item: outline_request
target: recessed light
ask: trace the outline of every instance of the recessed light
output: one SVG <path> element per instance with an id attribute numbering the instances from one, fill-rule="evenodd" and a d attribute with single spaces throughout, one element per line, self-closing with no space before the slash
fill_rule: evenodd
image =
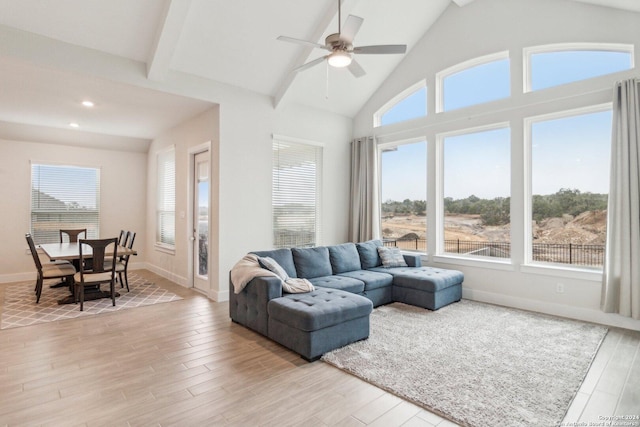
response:
<path id="1" fill-rule="evenodd" d="M 82 101 L 82 105 L 86 107 L 90 107 L 89 108 L 94 106 L 95 105 L 92 101 L 86 100 L 84 101 Z"/>
<path id="2" fill-rule="evenodd" d="M 68 126 L 75 128 L 79 128 L 79 124 L 74 122 L 72 122 L 68 124 L 70 125 Z"/>

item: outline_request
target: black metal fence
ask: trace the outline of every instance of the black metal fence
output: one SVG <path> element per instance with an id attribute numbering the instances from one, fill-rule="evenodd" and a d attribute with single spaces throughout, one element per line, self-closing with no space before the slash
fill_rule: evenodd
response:
<path id="1" fill-rule="evenodd" d="M 605 253 L 605 245 L 581 244 L 551 244 L 533 243 L 533 259 L 536 261 L 566 263 L 574 265 L 595 266 L 603 266 Z"/>
<path id="2" fill-rule="evenodd" d="M 604 261 L 605 245 L 581 244 L 566 243 L 566 244 L 532 243 L 532 257 L 534 261 L 589 266 L 602 266 Z M 444 240 L 444 252 L 501 258 L 510 258 L 511 254 L 510 242 L 470 241 L 457 239 L 457 240 Z M 384 246 L 394 246 L 402 249 L 426 252 L 426 239 L 384 239 Z"/>
<path id="3" fill-rule="evenodd" d="M 398 247 L 400 249 L 416 251 L 427 252 L 427 243 L 425 239 L 383 239 L 384 246 Z"/>
<path id="4" fill-rule="evenodd" d="M 444 240 L 444 249 L 446 253 L 453 253 L 504 258 L 510 258 L 511 254 L 510 242 L 469 241 L 457 239 L 455 240 Z"/>

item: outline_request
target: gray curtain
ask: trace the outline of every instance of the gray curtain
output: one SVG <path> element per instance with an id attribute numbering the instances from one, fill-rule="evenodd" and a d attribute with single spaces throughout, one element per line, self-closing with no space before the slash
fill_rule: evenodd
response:
<path id="1" fill-rule="evenodd" d="M 373 137 L 355 139 L 351 144 L 351 175 L 349 223 L 349 239 L 353 242 L 358 242 L 380 238 L 380 211 L 378 177 L 378 151 Z"/>
<path id="2" fill-rule="evenodd" d="M 640 109 L 638 93 L 639 79 L 630 79 L 616 84 L 614 91 L 610 190 L 609 194 L 608 209 L 606 252 L 604 267 L 601 307 L 604 312 L 614 313 L 640 320 L 640 150 Z"/>

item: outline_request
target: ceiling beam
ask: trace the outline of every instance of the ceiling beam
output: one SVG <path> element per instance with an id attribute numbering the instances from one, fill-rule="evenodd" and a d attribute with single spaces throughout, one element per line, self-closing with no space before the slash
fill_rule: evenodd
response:
<path id="1" fill-rule="evenodd" d="M 164 81 L 170 68 L 172 58 L 174 53 L 191 5 L 191 0 L 166 0 L 161 22 L 158 27 L 153 46 L 147 62 L 147 78 L 154 81 Z"/>
<path id="2" fill-rule="evenodd" d="M 299 54 L 293 62 L 289 66 L 286 73 L 280 81 L 274 96 L 274 107 L 277 108 L 282 104 L 287 93 L 293 84 L 297 75 L 294 69 L 304 64 L 309 58 L 314 48 L 310 47 L 300 46 Z M 324 34 L 329 30 L 329 26 L 338 15 L 337 4 L 331 1 L 331 4 L 316 27 L 306 40 L 318 42 Z M 343 0 L 341 14 L 344 21 L 355 5 L 361 0 Z"/>

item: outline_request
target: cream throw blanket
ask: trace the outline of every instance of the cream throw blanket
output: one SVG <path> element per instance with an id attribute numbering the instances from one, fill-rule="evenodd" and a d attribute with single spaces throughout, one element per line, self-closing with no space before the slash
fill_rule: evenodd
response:
<path id="1" fill-rule="evenodd" d="M 261 267 L 258 260 L 258 256 L 254 254 L 247 254 L 235 264 L 231 271 L 231 280 L 234 287 L 234 293 L 239 294 L 250 281 L 256 277 L 279 277 L 282 282 L 283 290 L 289 293 L 299 293 L 310 292 L 316 289 L 307 279 L 286 277 L 284 279 L 271 271 Z"/>

